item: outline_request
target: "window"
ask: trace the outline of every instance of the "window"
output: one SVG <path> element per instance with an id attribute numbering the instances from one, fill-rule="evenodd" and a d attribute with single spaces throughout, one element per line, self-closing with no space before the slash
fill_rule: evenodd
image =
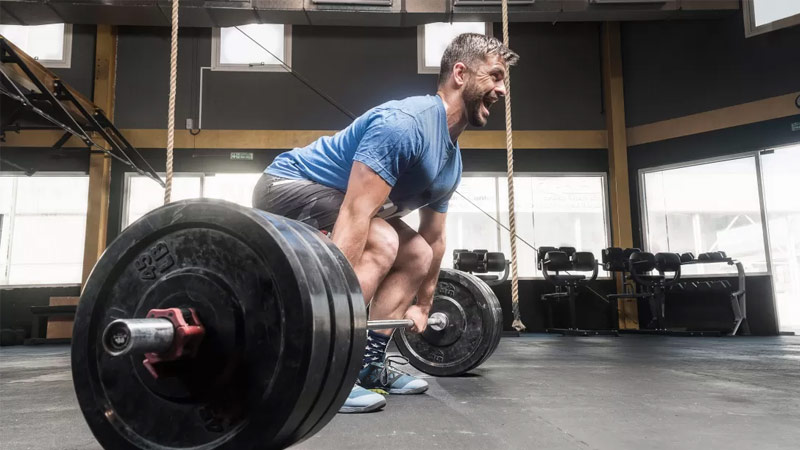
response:
<path id="1" fill-rule="evenodd" d="M 725 251 L 729 256 L 742 262 L 747 273 L 766 273 L 767 269 L 755 156 L 736 159 L 698 163 L 688 166 L 643 171 L 641 177 L 642 207 L 645 249 L 651 252 L 691 252 L 696 254 L 713 251 Z M 735 267 L 724 264 L 701 264 L 682 267 L 682 274 L 721 274 L 736 273 Z"/>
<path id="2" fill-rule="evenodd" d="M 418 26 L 418 73 L 438 74 L 442 56 L 447 47 L 454 38 L 463 33 L 476 33 L 492 35 L 491 23 L 479 22 L 455 22 L 453 23 L 432 23 Z"/>
<path id="3" fill-rule="evenodd" d="M 599 261 L 601 254 L 601 249 L 609 247 L 609 234 L 606 179 L 604 174 L 550 174 L 543 175 L 515 177 L 515 199 L 517 234 L 535 246 L 566 246 L 575 247 L 577 251 L 591 251 Z M 524 243 L 517 241 L 520 274 L 532 273 L 536 276 L 542 276 L 536 267 L 536 252 Z M 500 179 L 500 209 L 503 223 L 508 227 L 508 202 L 507 181 L 504 177 Z M 507 232 L 502 235 L 503 251 L 510 255 L 509 236 Z M 600 276 L 608 276 L 605 272 L 600 271 Z"/>
<path id="4" fill-rule="evenodd" d="M 574 246 L 580 251 L 592 251 L 599 260 L 600 250 L 609 246 L 605 174 L 543 174 L 527 175 L 515 175 L 515 199 L 517 235 L 534 246 Z M 509 232 L 456 193 L 450 201 L 447 223 L 447 247 L 441 267 L 452 267 L 452 250 L 457 249 L 486 249 L 490 251 L 502 251 L 510 258 Z M 508 226 L 507 180 L 505 175 L 473 176 L 465 173 L 458 191 L 476 205 L 494 217 L 499 217 L 504 226 Z M 517 240 L 519 277 L 542 277 L 536 267 L 536 252 L 522 241 Z M 416 230 L 419 224 L 419 215 L 415 212 L 403 219 Z"/>
<path id="5" fill-rule="evenodd" d="M 256 183 L 260 177 L 261 173 L 223 174 L 200 174 L 183 173 L 174 175 L 173 182 L 172 201 L 194 198 L 213 198 L 226 200 L 248 207 L 252 207 L 252 193 Z M 164 189 L 150 179 L 133 173 L 127 173 L 125 183 L 125 195 L 122 225 L 123 229 L 150 211 L 163 205 Z"/>
<path id="6" fill-rule="evenodd" d="M 287 67 L 291 67 L 291 25 L 275 24 L 249 24 L 236 27 L 220 28 L 213 28 L 212 51 L 212 70 L 231 71 L 285 71 Z"/>
<path id="7" fill-rule="evenodd" d="M 54 68 L 70 68 L 72 43 L 72 24 L 55 24 L 28 26 L 16 25 L 0 25 L 0 33 L 23 51 L 47 67 Z"/>
<path id="8" fill-rule="evenodd" d="M 0 285 L 77 284 L 81 282 L 88 196 L 88 176 L 0 176 L 0 266 Z"/>
<path id="9" fill-rule="evenodd" d="M 800 24 L 800 3 L 796 0 L 743 0 L 743 4 L 745 31 L 746 36 L 751 36 L 795 25 Z"/>

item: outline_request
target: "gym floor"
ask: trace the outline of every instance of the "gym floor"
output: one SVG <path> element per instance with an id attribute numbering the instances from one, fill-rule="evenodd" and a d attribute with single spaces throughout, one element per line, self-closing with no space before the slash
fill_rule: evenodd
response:
<path id="1" fill-rule="evenodd" d="M 503 338 L 495 354 L 471 375 L 455 378 L 428 378 L 431 385 L 427 395 L 390 397 L 384 411 L 362 415 L 337 415 L 326 428 L 295 449 L 370 449 L 429 448 L 486 449 L 502 448 L 585 449 L 796 449 L 800 436 L 800 337 L 692 338 L 624 335 L 620 337 L 575 338 L 546 335 L 528 335 L 518 338 Z M 0 349 L 0 432 L 4 450 L 36 449 L 41 450 L 100 449 L 85 423 L 75 400 L 69 368 L 69 347 L 8 347 Z"/>

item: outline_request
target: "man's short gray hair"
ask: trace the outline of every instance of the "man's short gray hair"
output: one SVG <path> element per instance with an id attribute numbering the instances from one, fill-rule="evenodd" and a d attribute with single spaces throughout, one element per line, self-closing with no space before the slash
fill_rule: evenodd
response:
<path id="1" fill-rule="evenodd" d="M 454 64 L 461 62 L 471 69 L 473 69 L 476 62 L 486 60 L 487 56 L 492 55 L 500 55 L 507 66 L 512 66 L 518 61 L 519 56 L 507 47 L 498 39 L 478 33 L 463 33 L 458 36 L 449 44 L 442 57 L 441 61 L 439 79 L 439 85 L 442 85 L 449 77 L 453 70 Z"/>

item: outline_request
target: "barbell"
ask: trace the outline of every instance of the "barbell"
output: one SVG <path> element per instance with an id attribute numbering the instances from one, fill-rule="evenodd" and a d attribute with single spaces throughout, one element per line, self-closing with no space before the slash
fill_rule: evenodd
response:
<path id="1" fill-rule="evenodd" d="M 131 319 L 116 319 L 105 328 L 101 342 L 106 352 L 111 356 L 120 356 L 135 352 L 142 353 L 163 353 L 168 351 L 176 345 L 176 330 L 180 325 L 176 326 L 169 318 L 157 318 Z M 410 319 L 388 319 L 384 320 L 368 320 L 366 329 L 387 329 L 412 327 L 415 323 Z M 442 330 L 448 325 L 448 319 L 446 315 L 440 312 L 434 312 L 427 320 L 427 325 L 438 332 Z M 193 313 L 190 309 L 188 314 Z"/>
<path id="2" fill-rule="evenodd" d="M 337 247 L 321 233 L 306 224 L 220 200 L 188 200 L 169 204 L 150 212 L 124 230 L 108 247 L 88 277 L 76 313 L 71 354 L 74 388 L 84 417 L 102 447 L 112 449 L 163 448 L 230 449 L 282 448 L 304 440 L 326 425 L 344 402 L 356 380 L 366 344 L 366 330 L 412 326 L 411 320 L 367 321 L 364 301 L 354 271 Z M 438 376 L 456 375 L 472 370 L 486 360 L 497 347 L 502 329 L 502 313 L 497 298 L 485 283 L 471 274 L 449 269 L 441 270 L 426 330 L 422 334 L 395 332 L 396 346 L 416 369 Z"/>

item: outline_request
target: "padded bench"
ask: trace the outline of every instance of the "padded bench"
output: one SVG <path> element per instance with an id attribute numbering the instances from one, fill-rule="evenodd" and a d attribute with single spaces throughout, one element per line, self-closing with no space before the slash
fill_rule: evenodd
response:
<path id="1" fill-rule="evenodd" d="M 77 305 L 58 305 L 56 306 L 32 306 L 31 309 L 33 316 L 31 332 L 31 338 L 24 341 L 24 345 L 60 344 L 70 343 L 71 338 L 46 338 L 47 320 L 52 317 L 63 317 L 72 318 L 75 316 Z"/>

